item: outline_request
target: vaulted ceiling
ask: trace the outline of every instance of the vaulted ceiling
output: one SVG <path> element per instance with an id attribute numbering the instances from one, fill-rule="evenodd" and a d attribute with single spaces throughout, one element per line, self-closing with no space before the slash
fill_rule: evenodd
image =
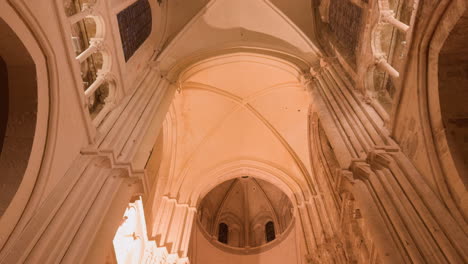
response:
<path id="1" fill-rule="evenodd" d="M 167 167 L 168 186 L 166 192 L 172 197 L 179 197 L 181 202 L 193 203 L 198 197 L 190 197 L 192 190 L 210 180 L 209 172 L 224 164 L 235 162 L 255 162 L 265 164 L 291 177 L 297 185 L 305 184 L 311 173 L 308 130 L 309 95 L 302 81 L 303 76 L 318 59 L 320 53 L 313 42 L 313 20 L 309 1 L 291 1 L 243 0 L 214 0 L 209 2 L 199 1 L 189 4 L 194 12 L 184 11 L 182 17 L 168 19 L 192 20 L 179 31 L 184 23 L 169 23 L 172 32 L 177 34 L 158 56 L 156 60 L 161 72 L 177 83 L 179 92 L 175 95 L 166 124 L 165 145 L 171 145 L 172 155 L 166 154 L 163 167 Z M 168 1 L 169 11 L 176 6 L 183 6 L 181 1 Z"/>
<path id="2" fill-rule="evenodd" d="M 249 12 L 243 13 L 236 13 L 240 8 L 248 6 L 251 3 L 257 2 L 257 0 L 253 0 L 249 1 L 243 0 L 228 1 L 224 0 L 192 0 L 188 1 L 184 0 L 163 0 L 164 4 L 167 5 L 168 16 L 167 29 L 167 34 L 169 39 L 173 39 L 191 19 L 195 17 L 202 10 L 207 11 L 213 3 L 218 2 L 226 8 L 222 14 L 227 13 L 231 13 L 232 16 L 237 16 L 239 19 L 247 17 Z M 265 0 L 260 0 L 259 3 L 270 4 L 284 14 L 290 20 L 308 37 L 312 40 L 314 40 L 315 36 L 313 24 L 314 23 L 313 18 L 312 4 L 310 0 L 273 0 L 269 1 Z M 250 9 L 251 12 L 259 11 L 255 9 Z M 258 12 L 254 17 L 261 16 Z M 272 22 L 268 20 L 264 22 Z M 246 9 L 242 11 L 249 11 Z M 231 5 L 230 7 L 226 5 Z"/>
<path id="3" fill-rule="evenodd" d="M 171 110 L 173 130 L 176 138 L 173 175 L 172 190 L 176 196 L 182 183 L 190 189 L 207 177 L 210 170 L 225 163 L 247 160 L 267 163 L 274 167 L 295 178 L 300 182 L 310 174 L 308 126 L 309 96 L 300 81 L 300 72 L 291 65 L 270 57 L 247 53 L 236 53 L 217 57 L 200 63 L 184 73 L 180 93 L 176 94 Z"/>
<path id="4" fill-rule="evenodd" d="M 310 1 L 295 0 L 295 5 L 291 1 L 279 0 L 272 1 L 264 0 L 213 0 L 208 2 L 204 1 L 194 1 L 189 4 L 173 1 L 166 2 L 167 14 L 166 28 L 162 31 L 167 38 L 156 60 L 163 71 L 173 71 L 175 67 L 183 68 L 192 63 L 228 49 L 246 47 L 283 52 L 297 57 L 309 63 L 316 63 L 319 51 L 314 43 L 314 23 Z M 182 14 L 178 13 L 179 9 L 185 10 Z"/>

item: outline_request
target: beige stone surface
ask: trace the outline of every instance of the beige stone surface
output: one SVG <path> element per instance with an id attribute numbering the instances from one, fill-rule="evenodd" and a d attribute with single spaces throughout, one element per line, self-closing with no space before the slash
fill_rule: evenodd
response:
<path id="1" fill-rule="evenodd" d="M 152 16 L 151 33 L 128 61 L 124 59 L 117 14 L 138 0 L 0 0 L 0 110 L 0 263 L 142 263 L 146 264 L 275 263 L 468 263 L 467 127 L 468 97 L 467 0 L 189 0 L 148 0 Z M 226 245 L 217 242 L 217 225 L 225 220 L 238 235 Z M 276 239 L 266 244 L 263 235 L 265 220 L 275 223 Z"/>

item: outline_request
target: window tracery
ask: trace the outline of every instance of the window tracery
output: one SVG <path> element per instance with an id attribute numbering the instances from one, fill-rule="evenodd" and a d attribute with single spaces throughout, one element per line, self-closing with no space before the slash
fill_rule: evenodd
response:
<path id="1" fill-rule="evenodd" d="M 119 13 L 117 16 L 122 44 L 125 60 L 128 61 L 136 51 L 144 42 L 149 36 L 151 32 L 152 28 L 152 22 L 151 9 L 148 0 L 139 0 Z"/>
<path id="2" fill-rule="evenodd" d="M 92 121 L 93 125 L 98 126 L 111 109 L 115 87 L 115 83 L 110 73 L 111 65 L 111 57 L 107 51 L 103 18 L 96 12 L 97 0 L 66 0 L 64 4 L 65 12 L 70 23 L 71 37 L 71 42 L 76 60 L 79 64 L 80 72 L 85 99 L 85 103 Z"/>

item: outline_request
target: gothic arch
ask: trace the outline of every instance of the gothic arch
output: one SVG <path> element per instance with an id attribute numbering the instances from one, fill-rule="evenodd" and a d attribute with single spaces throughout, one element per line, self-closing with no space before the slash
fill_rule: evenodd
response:
<path id="1" fill-rule="evenodd" d="M 247 54 L 251 54 L 255 56 L 272 59 L 274 61 L 284 63 L 283 67 L 288 66 L 299 73 L 304 73 L 309 72 L 311 66 L 311 62 L 306 61 L 299 55 L 283 51 L 281 49 L 265 48 L 258 46 L 244 46 L 233 43 L 222 47 L 216 47 L 209 50 L 195 51 L 182 59 L 175 62 L 171 65 L 167 71 L 164 71 L 165 75 L 170 79 L 179 82 L 183 81 L 195 71 L 201 70 L 200 69 L 203 63 L 223 56 L 227 57 L 236 54 L 246 53 Z"/>
<path id="2" fill-rule="evenodd" d="M 1 12 L 0 25 L 0 34 L 2 40 L 0 44 L 0 63 L 2 84 L 1 88 L 7 97 L 2 104 L 6 111 L 5 119 L 2 118 L 1 140 L 2 144 L 0 151 L 0 164 L 1 184 L 5 189 L 1 189 L 0 224 L 2 228 L 0 235 L 0 248 L 6 246 L 9 238 L 24 226 L 38 202 L 48 176 L 47 169 L 50 164 L 50 148 L 54 143 L 54 130 L 56 126 L 57 117 L 55 97 L 57 93 L 54 72 L 54 61 L 45 60 L 49 51 L 47 41 L 43 38 L 36 24 L 31 23 L 30 17 L 12 9 L 8 6 L 5 13 Z"/>
<path id="3" fill-rule="evenodd" d="M 460 162 L 460 154 L 456 154 L 450 140 L 446 126 L 441 105 L 443 101 L 441 97 L 440 88 L 444 81 L 440 75 L 441 69 L 440 70 L 441 53 L 445 48 L 450 36 L 453 45 L 457 41 L 463 41 L 463 36 L 459 36 L 458 40 L 451 36 L 455 28 L 462 20 L 466 15 L 468 9 L 465 1 L 453 1 L 445 5 L 441 4 L 438 9 L 439 23 L 425 34 L 425 39 L 423 39 L 424 49 L 420 52 L 428 51 L 427 55 L 420 53 L 422 57 L 427 58 L 425 67 L 421 67 L 421 74 L 422 78 L 419 87 L 420 92 L 424 96 L 419 97 L 420 113 L 422 120 L 428 120 L 423 125 L 423 131 L 426 145 L 428 149 L 428 155 L 437 184 L 438 189 L 443 199 L 454 215 L 458 215 L 456 207 L 462 210 L 463 217 L 468 217 L 468 209 L 466 206 L 468 195 L 466 191 L 467 183 L 467 169 Z M 461 219 L 459 215 L 455 217 Z"/>

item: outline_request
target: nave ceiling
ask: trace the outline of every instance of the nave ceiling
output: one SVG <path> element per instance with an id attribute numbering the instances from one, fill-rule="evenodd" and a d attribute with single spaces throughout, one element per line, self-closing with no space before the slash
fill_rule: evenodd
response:
<path id="1" fill-rule="evenodd" d="M 173 8 L 184 5 L 175 3 L 167 3 L 166 12 L 167 22 L 164 35 L 166 39 L 161 42 L 159 53 L 154 56 L 155 64 L 163 72 L 168 72 L 168 76 L 175 81 L 178 75 L 183 69 L 196 62 L 215 55 L 223 54 L 246 48 L 255 49 L 259 53 L 270 53 L 277 52 L 276 56 L 291 57 L 290 60 L 297 60 L 296 64 L 302 64 L 303 70 L 308 70 L 309 64 L 317 62 L 318 50 L 313 42 L 315 38 L 313 28 L 314 22 L 309 1 L 299 1 L 294 5 L 285 4 L 289 1 L 245 0 L 236 1 L 228 0 L 213 0 L 200 7 L 193 7 L 193 13 L 186 12 L 183 16 L 171 14 Z M 188 23 L 175 23 L 180 20 Z"/>
<path id="2" fill-rule="evenodd" d="M 223 17 L 227 18 L 224 23 L 227 25 L 229 20 L 236 23 L 230 25 L 236 27 L 242 27 L 247 21 L 262 14 L 259 9 L 263 9 L 267 6 L 281 12 L 282 15 L 293 23 L 311 40 L 315 39 L 313 23 L 312 1 L 304 0 L 270 0 L 250 1 L 200 0 L 193 0 L 189 1 L 181 0 L 162 1 L 161 6 L 163 10 L 157 10 L 156 7 L 154 12 L 162 12 L 156 15 L 165 15 L 166 19 L 163 23 L 165 25 L 163 33 L 167 39 L 164 44 L 166 45 L 180 33 L 188 23 L 200 13 L 213 13 L 214 11 Z M 272 20 L 267 17 L 263 17 L 263 22 L 269 24 L 273 29 L 276 25 Z M 228 27 L 216 23 L 206 23 L 216 28 L 225 29 Z M 117 2 L 125 2 L 122 0 L 113 0 Z M 252 12 L 256 15 L 251 16 Z M 209 22 L 213 22 L 212 18 Z"/>
<path id="3" fill-rule="evenodd" d="M 180 91 L 176 94 L 165 126 L 170 126 L 166 130 L 173 134 L 169 138 L 174 138 L 173 148 L 175 159 L 163 162 L 173 162 L 173 168 L 168 177 L 171 181 L 171 196 L 188 195 L 185 191 L 179 189 L 182 183 L 185 188 L 191 188 L 210 180 L 209 172 L 224 164 L 245 161 L 252 161 L 269 164 L 295 179 L 299 183 L 305 183 L 311 172 L 310 163 L 308 134 L 309 98 L 307 91 L 299 84 L 300 73 L 288 64 L 254 54 L 238 53 L 219 57 L 200 63 L 183 75 L 183 81 Z M 171 155 L 163 155 L 164 158 L 170 159 Z"/>
<path id="4" fill-rule="evenodd" d="M 305 184 L 311 173 L 308 137 L 309 95 L 303 84 L 303 74 L 308 72 L 311 65 L 318 61 L 319 53 L 313 42 L 313 18 L 309 1 L 299 1 L 294 5 L 287 5 L 285 1 L 245 0 L 236 1 L 226 0 L 215 0 L 208 3 L 199 0 L 197 8 L 193 2 L 193 17 L 154 59 L 154 64 L 168 78 L 177 82 L 177 91 L 165 123 L 164 144 L 169 145 L 174 156 L 163 153 L 162 167 L 167 169 L 168 187 L 164 192 L 172 197 L 183 196 L 183 202 L 197 203 L 182 190 L 181 184 L 199 184 L 209 171 L 224 164 L 237 161 L 252 161 L 266 163 L 292 177 L 297 184 Z M 170 16 L 171 8 L 183 5 L 176 1 L 168 3 L 168 21 L 174 19 Z M 189 19 L 187 10 L 179 20 Z M 170 29 L 172 22 L 168 22 L 168 32 L 176 28 Z"/>

